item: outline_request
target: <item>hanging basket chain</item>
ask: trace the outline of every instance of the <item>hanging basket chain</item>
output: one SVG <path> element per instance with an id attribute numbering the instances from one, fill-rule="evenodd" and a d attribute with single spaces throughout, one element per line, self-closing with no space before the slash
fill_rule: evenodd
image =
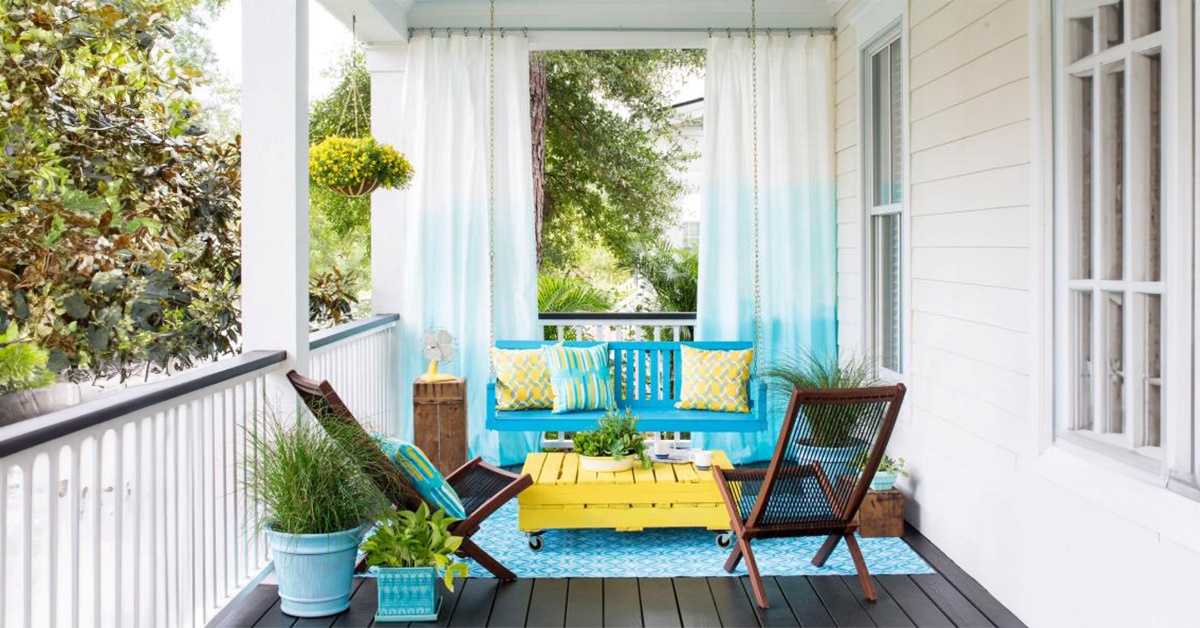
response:
<path id="1" fill-rule="evenodd" d="M 489 26 L 488 81 L 489 110 L 488 167 L 488 214 L 487 218 L 488 240 L 488 305 L 489 309 L 488 324 L 489 351 L 495 344 L 495 247 L 494 243 L 495 221 L 495 144 L 496 130 L 495 41 L 495 0 L 489 0 Z M 494 366 L 489 356 L 489 371 L 494 376 Z"/>
<path id="2" fill-rule="evenodd" d="M 755 370 L 761 375 L 762 369 L 762 339 L 763 335 L 761 285 L 759 191 L 758 119 L 757 37 L 756 0 L 751 0 L 751 28 L 750 33 L 751 55 L 751 105 L 752 161 L 753 225 L 754 323 Z"/>

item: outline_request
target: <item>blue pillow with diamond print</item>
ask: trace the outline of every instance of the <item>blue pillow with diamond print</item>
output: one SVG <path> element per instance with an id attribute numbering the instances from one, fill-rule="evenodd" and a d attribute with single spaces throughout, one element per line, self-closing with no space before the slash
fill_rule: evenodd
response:
<path id="1" fill-rule="evenodd" d="M 381 434 L 374 433 L 370 436 L 377 442 L 385 455 L 413 485 L 421 496 L 433 506 L 445 510 L 448 515 L 460 519 L 466 519 L 465 509 L 458 495 L 420 448 L 410 443 Z"/>

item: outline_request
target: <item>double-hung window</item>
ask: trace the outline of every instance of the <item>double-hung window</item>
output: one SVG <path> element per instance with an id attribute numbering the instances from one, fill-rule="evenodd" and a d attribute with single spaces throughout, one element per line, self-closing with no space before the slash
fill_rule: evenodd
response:
<path id="1" fill-rule="evenodd" d="M 882 37 L 864 50 L 864 114 L 863 139 L 865 166 L 864 196 L 867 200 L 867 221 L 866 225 L 868 282 L 867 287 L 867 344 L 878 367 L 885 372 L 898 375 L 904 372 L 902 344 L 902 221 L 904 206 L 903 90 L 901 42 L 898 29 Z"/>
<path id="2" fill-rule="evenodd" d="M 1190 223 L 1189 209 L 1166 183 L 1171 160 L 1191 150 L 1190 129 L 1179 112 L 1170 110 L 1168 95 L 1191 85 L 1172 73 L 1184 51 L 1163 10 L 1167 0 L 1069 0 L 1055 6 L 1056 108 L 1056 237 L 1057 434 L 1061 438 L 1101 451 L 1152 473 L 1163 473 L 1172 429 L 1180 427 L 1175 436 L 1191 439 L 1190 401 L 1193 389 L 1188 361 L 1168 360 L 1169 345 L 1189 352 L 1193 337 L 1187 324 L 1170 323 L 1172 308 L 1190 320 L 1192 312 L 1189 282 L 1195 278 L 1189 263 L 1175 263 L 1191 256 L 1186 240 L 1169 236 Z M 1181 409 L 1175 418 L 1168 416 L 1168 407 Z"/>

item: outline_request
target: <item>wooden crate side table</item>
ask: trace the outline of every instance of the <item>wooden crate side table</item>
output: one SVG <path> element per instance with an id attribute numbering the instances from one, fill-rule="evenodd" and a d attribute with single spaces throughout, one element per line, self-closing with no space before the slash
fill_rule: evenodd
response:
<path id="1" fill-rule="evenodd" d="M 895 489 L 884 491 L 868 491 L 860 507 L 858 515 L 860 536 L 867 538 L 874 537 L 901 537 L 904 533 L 904 511 L 905 499 L 903 493 Z"/>
<path id="2" fill-rule="evenodd" d="M 467 387 L 465 379 L 442 382 L 415 382 L 413 390 L 414 442 L 443 474 L 448 474 L 466 463 L 468 451 L 467 442 L 466 407 Z"/>
<path id="3" fill-rule="evenodd" d="M 655 463 L 651 469 L 642 469 L 636 462 L 634 469 L 617 473 L 595 473 L 581 470 L 577 453 L 529 453 L 522 472 L 530 474 L 535 483 L 518 495 L 520 531 L 530 533 L 550 529 L 577 528 L 610 528 L 620 531 L 637 531 L 658 527 L 697 527 L 726 532 L 730 526 L 729 517 L 710 471 L 700 471 L 690 464 Z M 723 451 L 713 451 L 713 465 L 730 469 L 734 467 Z"/>

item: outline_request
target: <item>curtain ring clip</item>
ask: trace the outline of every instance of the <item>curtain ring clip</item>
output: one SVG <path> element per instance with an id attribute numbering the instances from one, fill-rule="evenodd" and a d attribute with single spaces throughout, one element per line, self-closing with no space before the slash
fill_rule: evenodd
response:
<path id="1" fill-rule="evenodd" d="M 524 27 L 522 28 L 523 36 L 527 38 L 528 38 L 528 35 L 529 31 L 528 27 Z"/>
<path id="2" fill-rule="evenodd" d="M 479 27 L 478 31 L 481 38 L 484 36 L 485 30 L 483 27 Z"/>
<path id="3" fill-rule="evenodd" d="M 467 27 L 463 27 L 463 35 L 464 37 L 468 35 L 468 29 Z"/>
<path id="4" fill-rule="evenodd" d="M 433 38 L 435 35 L 435 29 L 431 27 L 429 30 L 429 34 L 430 38 Z"/>
<path id="5" fill-rule="evenodd" d="M 786 29 L 786 31 L 787 37 L 790 39 L 792 35 L 792 30 L 790 27 Z"/>
<path id="6" fill-rule="evenodd" d="M 813 28 L 810 28 L 809 31 L 810 38 L 815 36 L 815 33 Z"/>
<path id="7" fill-rule="evenodd" d="M 731 38 L 732 36 L 732 30 L 731 28 L 727 28 L 726 31 L 727 37 Z"/>
<path id="8" fill-rule="evenodd" d="M 711 39 L 713 34 L 713 30 L 711 27 L 707 29 L 707 37 Z"/>
<path id="9" fill-rule="evenodd" d="M 503 38 L 504 38 L 505 34 L 505 29 L 506 28 L 502 27 L 500 29 L 500 37 Z"/>
<path id="10" fill-rule="evenodd" d="M 452 32 L 451 34 L 452 29 L 449 27 L 446 28 L 446 33 L 448 38 L 451 37 Z"/>

